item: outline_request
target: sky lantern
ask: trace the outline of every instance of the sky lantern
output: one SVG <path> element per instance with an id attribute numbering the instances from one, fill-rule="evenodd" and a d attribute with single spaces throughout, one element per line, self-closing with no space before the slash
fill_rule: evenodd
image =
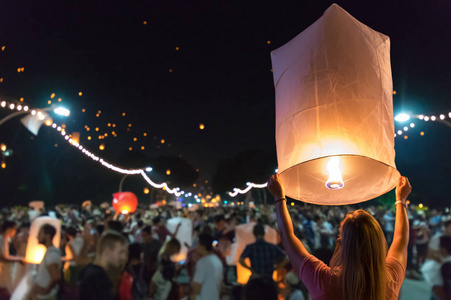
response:
<path id="1" fill-rule="evenodd" d="M 202 130 L 205 128 L 205 125 L 201 123 L 200 125 L 199 123 L 199 129 Z"/>
<path id="2" fill-rule="evenodd" d="M 328 205 L 342 205 L 356 203 L 374 198 L 394 188 L 400 175 L 395 166 L 393 105 L 392 101 L 393 93 L 390 60 L 390 41 L 388 37 L 371 29 L 354 18 L 338 5 L 333 3 L 317 21 L 286 44 L 271 53 L 276 96 L 276 139 L 279 174 L 289 197 L 310 203 Z"/>
<path id="3" fill-rule="evenodd" d="M 112 204 L 115 211 L 124 214 L 132 213 L 135 212 L 138 204 L 138 200 L 135 194 L 131 192 L 118 192 L 114 194 L 113 195 L 113 200 Z"/>
<path id="4" fill-rule="evenodd" d="M 46 247 L 38 243 L 38 234 L 41 226 L 45 224 L 49 224 L 55 227 L 56 233 L 53 239 L 53 243 L 58 249 L 60 244 L 61 229 L 61 225 L 60 220 L 50 217 L 44 216 L 46 217 L 38 217 L 32 222 L 31 226 L 30 233 L 27 245 L 25 258 L 25 262 L 33 264 L 40 264 L 43 258 L 46 251 Z"/>
<path id="5" fill-rule="evenodd" d="M 181 224 L 179 228 L 175 237 L 181 244 L 181 248 L 179 253 L 171 257 L 172 262 L 181 262 L 182 260 L 186 260 L 187 255 L 188 251 L 188 247 L 191 247 L 192 243 L 192 229 L 193 227 L 191 219 L 179 217 L 175 217 L 167 220 L 166 227 L 171 233 L 175 233 L 178 224 Z M 164 205 L 166 200 L 163 200 Z"/>

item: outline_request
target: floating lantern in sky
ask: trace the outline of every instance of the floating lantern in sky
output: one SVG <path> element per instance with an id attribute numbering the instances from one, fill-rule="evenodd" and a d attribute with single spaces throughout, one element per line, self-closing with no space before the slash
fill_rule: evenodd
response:
<path id="1" fill-rule="evenodd" d="M 200 123 L 202 124 L 199 124 L 199 127 L 202 131 L 205 127 L 204 124 Z"/>
<path id="2" fill-rule="evenodd" d="M 167 170 L 166 171 L 166 175 L 170 175 L 171 174 L 171 170 L 169 169 Z"/>
<path id="3" fill-rule="evenodd" d="M 335 3 L 317 21 L 289 42 L 271 53 L 276 94 L 276 139 L 279 174 L 284 184 L 287 196 L 310 203 L 328 205 L 342 205 L 356 203 L 374 198 L 394 188 L 400 175 L 395 166 L 393 106 L 392 102 L 393 92 L 389 52 L 390 42 L 388 37 L 371 29 L 358 21 Z"/>
<path id="4" fill-rule="evenodd" d="M 131 192 L 118 192 L 114 194 L 113 195 L 113 207 L 115 211 L 124 214 L 132 213 L 135 212 L 138 204 L 138 200 L 135 194 Z"/>
<path id="5" fill-rule="evenodd" d="M 103 151 L 105 149 L 105 145 L 104 144 L 100 144 L 99 149 Z"/>
<path id="6" fill-rule="evenodd" d="M 82 96 L 82 92 L 78 92 L 80 93 L 77 95 Z"/>

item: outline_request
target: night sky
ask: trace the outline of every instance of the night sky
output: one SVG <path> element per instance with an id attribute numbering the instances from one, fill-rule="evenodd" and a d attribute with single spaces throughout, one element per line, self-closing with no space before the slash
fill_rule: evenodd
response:
<path id="1" fill-rule="evenodd" d="M 72 110 L 69 119 L 52 115 L 53 121 L 67 126 L 67 132 L 80 132 L 80 143 L 112 163 L 125 168 L 137 167 L 125 165 L 123 157 L 132 153 L 152 158 L 171 155 L 184 158 L 198 173 L 197 188 L 208 188 L 217 170 L 218 162 L 252 151 L 268 153 L 267 170 L 276 169 L 274 87 L 271 69 L 270 52 L 286 43 L 318 19 L 333 1 L 178 1 L 0 1 L 0 46 L 6 46 L 0 53 L 0 98 L 19 101 L 23 97 L 24 103 L 34 108 L 49 107 L 48 101 L 62 104 Z M 451 112 L 451 41 L 451 2 L 437 0 L 427 1 L 414 0 L 410 1 L 340 1 L 336 2 L 361 22 L 390 37 L 395 113 L 403 111 L 415 114 L 437 115 Z M 2 203 L 26 205 L 29 201 L 38 199 L 56 203 L 80 203 L 88 198 L 96 202 L 111 199 L 110 195 L 117 190 L 121 175 L 103 168 L 66 143 L 53 129 L 44 126 L 35 138 L 16 118 L 0 126 L 0 142 L 13 149 L 14 154 L 6 159 L 6 169 L 0 169 L 0 190 Z M 416 120 L 416 127 L 408 132 L 408 138 L 396 137 L 397 168 L 410 179 L 414 188 L 412 200 L 432 205 L 450 205 L 448 187 L 450 179 L 451 128 L 443 124 Z M 146 186 L 140 176 L 126 181 L 133 188 Z M 163 174 L 153 174 L 155 181 L 171 180 Z M 0 108 L 0 119 L 10 112 Z M 98 147 L 101 143 L 106 147 L 102 152 Z M 105 133 L 109 134 L 103 139 L 97 138 Z M 258 176 L 268 178 L 269 172 Z"/>

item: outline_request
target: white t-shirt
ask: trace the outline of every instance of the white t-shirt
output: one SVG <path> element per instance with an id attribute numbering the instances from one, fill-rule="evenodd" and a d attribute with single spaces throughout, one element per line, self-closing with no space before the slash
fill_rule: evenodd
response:
<path id="1" fill-rule="evenodd" d="M 36 284 L 41 287 L 46 288 L 50 284 L 51 276 L 48 270 L 48 266 L 52 264 L 58 264 L 58 269 L 62 268 L 61 267 L 61 257 L 60 250 L 53 246 L 48 247 L 43 259 L 40 265 L 39 265 L 35 280 Z M 51 294 L 57 291 L 57 286 L 49 293 Z"/>
<path id="2" fill-rule="evenodd" d="M 196 264 L 194 277 L 193 281 L 202 285 L 200 294 L 197 296 L 197 300 L 220 300 L 220 290 L 223 278 L 223 265 L 220 259 L 214 254 L 210 254 L 198 260 Z"/>

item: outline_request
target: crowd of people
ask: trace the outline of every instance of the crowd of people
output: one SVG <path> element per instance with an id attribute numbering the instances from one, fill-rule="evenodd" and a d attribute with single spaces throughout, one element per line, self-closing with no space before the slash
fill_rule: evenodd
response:
<path id="1" fill-rule="evenodd" d="M 31 223 L 39 216 L 50 216 L 58 218 L 61 224 L 59 249 L 53 242 L 58 230 L 49 223 L 39 227 L 38 242 L 46 247 L 46 252 L 24 299 L 201 299 L 212 300 L 225 298 L 230 299 L 279 299 L 298 300 L 311 299 L 308 289 L 299 278 L 296 263 L 290 262 L 286 254 L 286 245 L 279 236 L 274 244 L 264 239 L 269 230 L 279 232 L 278 215 L 273 205 L 250 205 L 189 209 L 166 206 L 155 208 L 138 207 L 136 212 L 124 215 L 115 212 L 107 202 L 98 206 L 89 204 L 82 207 L 74 205 L 61 205 L 36 212 L 31 208 L 3 208 L 0 217 L 1 228 L 0 241 L 0 299 L 8 299 L 31 268 L 24 263 Z M 433 260 L 440 265 L 443 277 L 431 284 L 431 298 L 436 299 L 445 299 L 447 283 L 451 262 L 451 215 L 437 210 L 426 211 L 408 207 L 408 218 L 410 226 L 406 276 L 418 280 L 423 280 L 422 267 L 428 260 Z M 293 206 L 287 206 L 293 225 L 293 233 L 302 243 L 306 250 L 319 260 L 329 264 L 332 258 L 341 222 L 356 207 L 340 206 L 317 206 L 298 203 Z M 395 207 L 366 206 L 362 202 L 362 207 L 379 222 L 389 247 L 395 235 Z M 253 223 L 254 240 L 243 248 L 237 263 L 231 265 L 227 258 L 236 239 L 236 230 L 240 225 Z M 191 245 L 185 244 L 177 238 L 182 222 L 171 232 L 166 226 L 167 220 L 175 217 L 190 219 L 192 228 Z M 237 283 L 237 264 L 250 271 L 251 277 L 245 285 Z M 184 246 L 188 248 L 182 261 L 174 260 Z"/>

